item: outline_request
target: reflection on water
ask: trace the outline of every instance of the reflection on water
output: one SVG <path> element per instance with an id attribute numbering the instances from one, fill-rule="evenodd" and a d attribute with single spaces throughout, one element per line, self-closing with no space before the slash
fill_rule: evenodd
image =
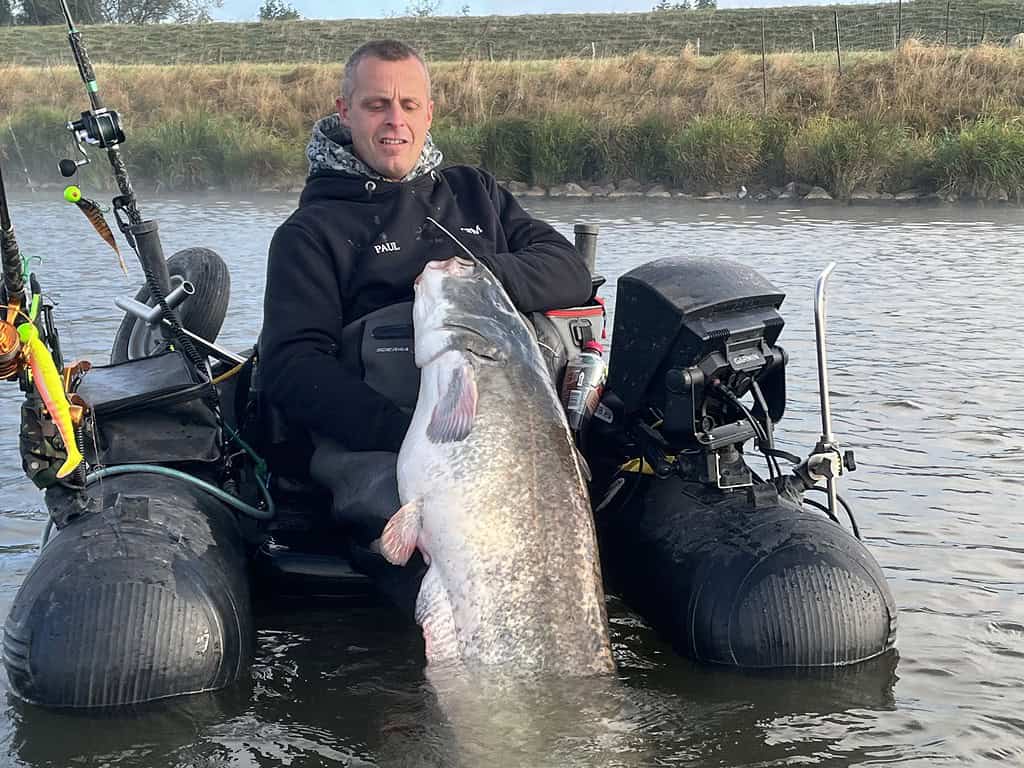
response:
<path id="1" fill-rule="evenodd" d="M 487 766 L 645 766 L 662 764 L 707 765 L 783 764 L 791 754 L 836 756 L 865 753 L 866 747 L 842 745 L 845 735 L 894 707 L 895 653 L 850 670 L 831 670 L 799 675 L 756 676 L 699 667 L 677 658 L 627 615 L 612 622 L 615 645 L 630 652 L 619 654 L 620 674 L 614 678 L 527 680 L 422 674 L 418 634 L 411 627 L 380 623 L 379 609 L 362 603 L 346 602 L 265 617 L 252 684 L 235 690 L 111 716 L 57 714 L 18 704 L 10 708 L 13 730 L 12 751 L 25 766 L 63 765 L 70 755 L 89 754 L 96 763 L 124 766 L 288 765 Z"/>
<path id="2" fill-rule="evenodd" d="M 1017 464 L 1024 455 L 1024 353 L 1016 342 L 1024 328 L 1019 312 L 1024 274 L 1016 253 L 1024 244 L 1024 228 L 1015 209 L 824 207 L 793 209 L 755 205 L 530 201 L 533 208 L 570 237 L 574 222 L 600 223 L 599 268 L 611 281 L 603 294 L 613 300 L 615 278 L 642 261 L 676 253 L 728 257 L 752 265 L 787 293 L 781 342 L 790 354 L 787 413 L 779 427 L 779 446 L 803 455 L 819 433 L 811 304 L 815 276 L 830 259 L 838 261 L 829 303 L 831 383 L 837 434 L 857 452 L 859 470 L 843 481 L 869 545 L 887 573 L 900 609 L 899 663 L 895 654 L 849 669 L 814 675 L 758 676 L 698 666 L 675 656 L 620 603 L 612 603 L 613 639 L 620 670 L 617 679 L 537 685 L 424 677 L 419 634 L 375 606 L 357 600 L 271 607 L 261 618 L 257 661 L 249 686 L 115 716 L 51 714 L 8 701 L 0 725 L 10 765 L 63 766 L 79 761 L 120 766 L 433 765 L 951 765 L 1024 760 L 1024 613 L 1024 526 Z M 23 250 L 43 259 L 36 267 L 55 302 L 66 354 L 103 362 L 118 322 L 111 297 L 133 293 L 107 247 L 63 202 L 38 199 L 12 206 Z M 202 244 L 219 250 L 232 269 L 232 300 L 221 343 L 239 350 L 252 344 L 259 330 L 266 248 L 275 226 L 291 211 L 292 199 L 268 198 L 247 201 L 161 200 L 148 204 L 147 213 L 160 218 L 167 252 Z M 5 612 L 33 559 L 44 518 L 40 496 L 22 476 L 16 446 L 18 393 L 8 385 L 0 393 L 0 534 L 0 611 Z"/>

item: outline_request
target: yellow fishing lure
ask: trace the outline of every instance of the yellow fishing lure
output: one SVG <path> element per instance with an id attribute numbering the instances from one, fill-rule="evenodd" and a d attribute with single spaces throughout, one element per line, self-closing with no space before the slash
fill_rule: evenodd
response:
<path id="1" fill-rule="evenodd" d="M 18 326 L 19 335 L 28 359 L 34 384 L 66 447 L 67 458 L 57 473 L 57 478 L 64 478 L 77 468 L 84 459 L 76 443 L 70 408 L 64 389 L 62 379 L 47 348 L 39 338 L 38 330 L 32 323 L 24 323 Z"/>

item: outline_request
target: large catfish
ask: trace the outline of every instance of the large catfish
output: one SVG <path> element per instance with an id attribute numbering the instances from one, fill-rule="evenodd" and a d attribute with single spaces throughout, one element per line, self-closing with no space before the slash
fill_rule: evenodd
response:
<path id="1" fill-rule="evenodd" d="M 417 600 L 416 617 L 423 630 L 430 665 L 501 666 L 567 675 L 606 673 L 614 670 L 593 520 L 583 471 L 563 411 L 535 337 L 495 276 L 483 265 L 456 258 L 429 263 L 416 281 L 414 311 L 416 364 L 421 368 L 421 383 L 413 420 L 398 457 L 398 481 L 402 506 L 385 527 L 379 547 L 390 562 L 403 565 L 418 547 L 428 566 Z"/>

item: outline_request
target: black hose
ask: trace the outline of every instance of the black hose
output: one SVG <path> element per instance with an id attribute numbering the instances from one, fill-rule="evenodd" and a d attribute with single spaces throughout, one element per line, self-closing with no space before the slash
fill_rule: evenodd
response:
<path id="1" fill-rule="evenodd" d="M 735 394 L 719 381 L 715 381 L 713 388 L 721 394 L 735 407 L 739 410 L 754 430 L 756 437 L 755 442 L 760 452 L 764 455 L 769 471 L 770 481 L 774 482 L 776 477 L 781 477 L 781 472 L 776 461 L 773 465 L 773 460 L 767 451 L 769 447 L 769 440 L 762 425 L 755 419 L 750 411 Z"/>
<path id="2" fill-rule="evenodd" d="M 767 460 L 774 462 L 775 470 L 777 476 L 781 476 L 782 472 L 774 453 L 774 441 L 773 430 L 774 426 L 770 416 L 766 400 L 757 381 L 755 380 L 751 382 L 751 388 L 756 402 L 761 408 L 764 415 L 767 447 L 767 450 L 762 450 Z"/>
<path id="3" fill-rule="evenodd" d="M 841 524 L 837 517 L 824 505 L 819 502 L 809 499 L 803 499 L 803 503 L 807 504 L 825 513 L 827 517 L 838 525 L 842 525 Z"/>
<path id="4" fill-rule="evenodd" d="M 861 537 L 859 527 L 855 519 L 852 509 L 845 499 L 837 493 L 836 498 L 845 511 L 850 521 L 852 530 L 856 538 L 860 541 Z M 828 494 L 828 489 L 816 486 L 812 486 L 806 489 Z M 821 507 L 817 502 L 812 502 L 809 500 L 804 500 L 814 505 Z M 830 517 L 834 518 L 830 513 Z"/>

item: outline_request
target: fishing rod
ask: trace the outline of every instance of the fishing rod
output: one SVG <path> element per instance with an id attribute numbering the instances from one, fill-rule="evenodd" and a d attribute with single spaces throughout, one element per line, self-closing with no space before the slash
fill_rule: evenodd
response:
<path id="1" fill-rule="evenodd" d="M 106 152 L 120 194 L 112 199 L 116 224 L 136 254 L 143 271 L 150 294 L 172 336 L 176 346 L 191 364 L 199 378 L 209 380 L 205 360 L 185 333 L 175 312 L 165 301 L 170 290 L 170 282 L 156 221 L 143 219 L 120 147 L 127 140 L 118 112 L 107 107 L 102 98 L 93 67 L 80 32 L 75 26 L 67 0 L 59 0 L 68 30 L 68 39 L 76 65 L 89 97 L 91 109 L 81 113 L 79 120 L 68 122 L 67 128 L 75 135 L 77 148 L 83 157 L 78 160 L 64 159 L 59 162 L 60 173 L 68 179 L 91 160 L 82 144 L 95 145 Z"/>
<path id="2" fill-rule="evenodd" d="M 13 225 L 10 217 L 2 173 L 0 169 L 0 254 L 2 254 L 3 283 L 5 291 L 4 303 L 24 307 L 27 296 L 25 291 L 22 259 L 19 246 L 16 239 Z"/>
<path id="3" fill-rule="evenodd" d="M 3 268 L 3 301 L 0 314 L 0 380 L 18 380 L 27 397 L 22 409 L 22 427 L 20 445 L 25 450 L 26 440 L 31 440 L 32 430 L 25 430 L 25 413 L 36 413 L 31 421 L 41 424 L 43 409 L 49 415 L 60 438 L 60 447 L 44 443 L 41 433 L 37 447 L 47 457 L 62 457 L 55 474 L 57 480 L 73 475 L 72 482 L 81 482 L 84 477 L 83 456 L 78 447 L 81 443 L 79 427 L 81 409 L 74 410 L 65 391 L 59 343 L 48 304 L 40 305 L 40 291 L 34 275 L 28 276 L 33 297 L 30 309 L 26 307 L 25 270 L 8 208 L 2 173 L 0 169 L 0 251 Z"/>
<path id="4" fill-rule="evenodd" d="M 97 146 L 106 151 L 120 194 L 113 202 L 119 227 L 134 249 L 138 250 L 135 243 L 132 228 L 142 223 L 135 193 L 119 148 L 126 139 L 118 112 L 107 108 L 100 94 L 94 71 L 80 32 L 75 26 L 67 0 L 59 0 L 68 28 L 68 38 L 78 71 L 85 86 L 90 102 L 91 110 L 81 113 L 80 119 L 68 122 L 68 129 L 74 133 L 83 159 L 77 160 L 64 159 L 59 162 L 60 173 L 68 178 L 74 175 L 78 168 L 89 163 L 90 159 L 81 146 L 83 142 Z"/>

